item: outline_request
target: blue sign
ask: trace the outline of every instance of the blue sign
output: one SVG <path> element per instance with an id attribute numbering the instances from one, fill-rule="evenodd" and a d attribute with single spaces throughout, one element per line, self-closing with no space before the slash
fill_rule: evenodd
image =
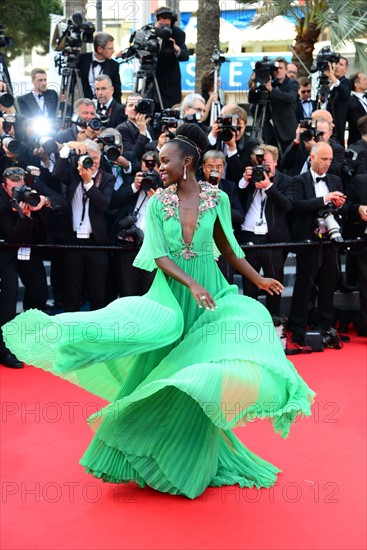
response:
<path id="1" fill-rule="evenodd" d="M 248 82 L 252 74 L 255 63 L 263 58 L 265 54 L 260 54 L 244 53 L 244 54 L 225 56 L 227 61 L 222 64 L 220 69 L 221 89 L 226 92 L 248 91 Z M 182 86 L 182 92 L 195 91 L 195 66 L 196 60 L 195 56 L 191 56 L 188 61 L 180 63 Z M 121 64 L 120 69 L 120 74 L 123 91 L 131 91 L 134 87 L 134 82 L 133 67 L 131 62 Z M 272 60 L 279 56 L 284 57 L 287 61 L 291 61 L 291 52 L 276 52 L 269 56 Z M 208 64 L 209 69 L 212 64 Z"/>

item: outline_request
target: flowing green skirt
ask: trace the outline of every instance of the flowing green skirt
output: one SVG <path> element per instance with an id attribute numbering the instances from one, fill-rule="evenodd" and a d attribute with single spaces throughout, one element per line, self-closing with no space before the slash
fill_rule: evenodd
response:
<path id="1" fill-rule="evenodd" d="M 51 372 L 109 401 L 108 405 L 88 419 L 96 434 L 81 460 L 81 464 L 96 477 L 114 483 L 136 481 L 140 486 L 148 485 L 159 491 L 195 498 L 208 487 L 238 484 L 242 487 L 270 487 L 275 483 L 278 469 L 249 451 L 233 434 L 232 429 L 259 418 L 268 418 L 281 436 L 286 437 L 292 424 L 298 416 L 310 415 L 314 394 L 286 358 L 268 311 L 256 301 L 238 294 L 238 288 L 227 284 L 213 260 L 197 258 L 191 261 L 180 259 L 187 273 L 201 282 L 214 296 L 218 307 L 213 311 L 198 308 L 188 288 L 167 277 L 159 269 L 151 290 L 145 296 L 121 298 L 99 311 L 61 314 L 51 317 L 37 310 L 28 310 L 3 327 L 6 344 L 22 361 Z"/>

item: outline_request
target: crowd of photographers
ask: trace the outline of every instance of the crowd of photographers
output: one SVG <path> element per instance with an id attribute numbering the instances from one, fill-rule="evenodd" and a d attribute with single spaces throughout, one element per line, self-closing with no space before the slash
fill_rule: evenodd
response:
<path id="1" fill-rule="evenodd" d="M 159 152 L 165 142 L 173 138 L 178 125 L 184 122 L 200 125 L 208 135 L 210 146 L 203 156 L 198 177 L 220 187 L 230 198 L 234 231 L 241 245 L 273 245 L 246 250 L 247 258 L 253 267 L 281 281 L 288 250 L 273 244 L 293 241 L 319 244 L 297 249 L 297 270 L 288 323 L 294 342 L 301 347 L 307 345 L 310 305 L 317 303 L 318 317 L 312 320 L 327 346 L 338 347 L 338 339 L 334 330 L 333 297 L 339 284 L 347 291 L 359 287 L 361 304 L 358 335 L 367 335 L 367 78 L 361 73 L 345 78 L 347 64 L 343 58 L 334 59 L 327 54 L 323 73 L 331 86 L 323 106 L 310 99 L 311 81 L 287 76 L 287 63 L 282 57 L 270 63 L 267 58 L 256 68 L 250 87 L 249 100 L 254 123 L 251 136 L 246 132 L 247 112 L 236 103 L 220 104 L 211 70 L 203 80 L 203 94 L 191 93 L 181 101 L 180 80 L 174 80 L 180 94 L 169 95 L 170 88 L 165 86 L 163 109 L 158 96 L 130 92 L 122 105 L 113 52 L 113 36 L 98 32 L 94 38 L 94 53 L 79 57 L 85 97 L 75 100 L 68 127 L 56 129 L 60 98 L 47 87 L 47 74 L 39 68 L 32 71 L 33 90 L 14 102 L 4 88 L 0 96 L 0 173 L 3 177 L 0 192 L 0 239 L 10 246 L 0 247 L 0 326 L 15 317 L 18 294 L 18 275 L 25 287 L 23 307 L 49 311 L 48 299 L 52 297 L 56 310 L 79 311 L 87 302 L 91 310 L 99 309 L 117 297 L 144 294 L 150 287 L 154 275 L 132 266 L 144 236 L 146 207 L 150 198 L 162 184 L 159 174 Z M 184 36 L 177 32 L 171 10 L 161 8 L 155 19 L 176 31 L 165 38 L 172 46 L 163 55 L 174 56 L 177 67 L 186 54 Z M 341 258 L 343 237 L 361 239 L 347 257 L 347 279 L 341 280 Z M 0 363 L 14 368 L 22 366 L 0 340 Z M 280 314 L 280 296 L 267 296 L 266 305 L 275 320 Z M 340 104 L 343 100 L 344 127 L 349 120 L 349 150 L 345 149 L 344 132 L 340 133 Z M 256 299 L 259 290 L 244 279 L 242 292 Z M 228 280 L 233 280 L 233 269 L 220 257 L 219 266 Z M 48 291 L 44 259 L 51 260 L 51 297 Z M 32 244 L 67 245 L 60 248 L 30 248 Z M 116 250 L 108 250 L 107 245 L 118 246 Z M 208 117 L 214 105 L 218 110 Z M 343 98 L 348 87 L 350 96 Z M 162 68 L 162 78 L 168 78 Z"/>

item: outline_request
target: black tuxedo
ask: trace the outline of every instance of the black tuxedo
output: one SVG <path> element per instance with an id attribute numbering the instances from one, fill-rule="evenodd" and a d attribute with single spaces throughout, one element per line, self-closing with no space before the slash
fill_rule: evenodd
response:
<path id="1" fill-rule="evenodd" d="M 333 300 L 334 294 L 340 274 L 340 255 L 339 248 L 335 246 L 324 246 L 321 240 L 314 234 L 317 226 L 318 211 L 325 208 L 323 197 L 316 197 L 315 187 L 311 173 L 309 170 L 293 179 L 292 190 L 293 209 L 296 216 L 292 231 L 292 237 L 294 241 L 312 240 L 319 240 L 321 245 L 297 250 L 297 268 L 289 318 L 289 326 L 295 338 L 299 343 L 304 344 L 304 339 L 307 326 L 308 308 L 312 293 L 317 285 L 318 291 L 317 297 L 318 301 L 319 321 L 322 329 L 327 330 L 333 326 Z M 326 184 L 330 192 L 335 191 L 343 191 L 341 178 L 328 173 Z"/>
<path id="2" fill-rule="evenodd" d="M 237 154 L 230 156 L 226 155 L 226 177 L 234 182 L 238 183 L 243 176 L 244 171 L 246 166 L 252 165 L 251 155 L 253 151 L 258 145 L 259 142 L 245 134 L 241 138 L 237 143 Z"/>
<path id="3" fill-rule="evenodd" d="M 66 250 L 63 252 L 64 302 L 65 311 L 79 311 L 85 289 L 87 290 L 91 310 L 98 309 L 106 305 L 106 287 L 108 264 L 108 252 L 104 250 L 95 250 L 88 248 L 92 246 L 109 244 L 105 213 L 108 209 L 112 194 L 115 180 L 114 176 L 99 170 L 94 181 L 94 185 L 83 196 L 89 200 L 89 215 L 92 231 L 88 238 L 82 239 L 77 236 L 73 229 L 72 202 L 75 194 L 82 181 L 76 169 L 71 169 L 68 159 L 59 158 L 52 174 L 65 184 L 66 190 L 65 194 L 69 204 L 69 209 L 67 215 L 63 216 L 55 230 L 55 238 L 58 242 L 74 244 L 82 248 Z"/>
<path id="4" fill-rule="evenodd" d="M 327 105 L 327 110 L 332 114 L 335 127 L 334 131 L 336 139 L 338 139 L 339 143 L 344 147 L 344 134 L 347 117 L 347 113 L 351 91 L 351 83 L 349 79 L 344 76 L 341 77 L 339 86 L 333 88 L 330 93 Z"/>
<path id="5" fill-rule="evenodd" d="M 115 128 L 120 132 L 122 139 L 123 151 L 133 151 L 139 160 L 146 150 L 146 148 L 150 142 L 150 138 L 141 134 L 137 126 L 134 125 L 131 121 L 127 120 Z M 152 139 L 154 140 L 154 131 L 152 127 L 148 126 L 147 129 Z"/>
<path id="6" fill-rule="evenodd" d="M 357 123 L 358 119 L 366 115 L 367 115 L 367 110 L 363 106 L 360 100 L 355 95 L 351 95 L 349 101 L 347 113 L 347 118 L 349 130 L 348 142 L 348 146 L 353 143 L 361 139 L 361 134 L 357 127 Z"/>
<path id="7" fill-rule="evenodd" d="M 292 209 L 292 203 L 289 197 L 289 190 L 292 179 L 285 175 L 276 171 L 273 181 L 273 185 L 264 193 L 266 200 L 264 212 L 264 216 L 267 224 L 268 232 L 264 235 L 260 235 L 248 230 L 241 230 L 239 239 L 241 244 L 252 242 L 255 244 L 262 244 L 278 242 L 285 242 L 289 241 L 289 235 L 286 218 L 286 214 Z M 262 267 L 265 276 L 275 278 L 281 282 L 283 281 L 284 252 L 281 248 L 273 249 L 262 248 L 253 250 L 249 249 L 246 250 L 246 258 L 255 270 L 259 272 Z M 249 184 L 245 189 L 240 189 L 240 199 L 245 213 L 244 220 L 245 221 L 253 201 L 259 191 L 254 184 Z M 271 314 L 276 315 L 280 315 L 280 303 L 281 297 L 275 294 L 266 296 L 266 306 Z M 244 294 L 254 298 L 258 297 L 258 287 L 243 277 L 243 284 Z"/>
<path id="8" fill-rule="evenodd" d="M 294 176 L 299 175 L 309 155 L 309 154 L 302 140 L 298 145 L 293 141 L 286 149 L 279 163 L 279 170 L 280 170 L 290 176 Z M 342 166 L 344 162 L 344 148 L 334 140 L 330 139 L 329 144 L 333 151 L 333 160 L 330 166 L 328 174 L 329 173 L 340 176 Z"/>
<path id="9" fill-rule="evenodd" d="M 367 222 L 363 221 L 360 216 L 358 210 L 361 205 L 367 205 L 367 177 L 364 175 L 358 175 L 351 180 L 346 190 L 348 207 L 348 215 L 344 233 L 345 238 L 356 238 L 360 237 L 362 240 L 360 245 L 352 246 L 352 252 L 357 262 L 357 269 L 359 286 L 360 304 L 360 316 L 359 325 L 357 331 L 359 335 L 367 335 L 367 236 L 366 232 L 367 226 Z"/>
<path id="10" fill-rule="evenodd" d="M 306 114 L 305 116 L 303 109 L 303 102 L 299 97 L 297 101 L 295 107 L 297 120 L 298 122 L 305 119 Z M 312 112 L 316 110 L 317 106 L 317 102 L 314 100 L 308 100 L 310 101 L 312 108 Z M 311 115 L 306 115 L 309 116 Z"/>
<path id="11" fill-rule="evenodd" d="M 109 120 L 107 124 L 109 128 L 116 128 L 120 124 L 126 121 L 127 117 L 125 114 L 125 109 L 123 105 L 119 103 L 114 99 L 112 99 L 111 103 L 108 108 L 105 116 L 107 116 Z M 101 115 L 101 105 L 98 103 L 96 111 L 98 115 Z"/>
<path id="12" fill-rule="evenodd" d="M 265 143 L 279 146 L 283 152 L 294 137 L 298 122 L 296 115 L 295 108 L 298 97 L 298 85 L 297 81 L 285 77 L 284 81 L 279 85 L 274 86 L 269 95 L 269 102 L 266 106 L 267 108 L 265 117 L 263 138 Z M 254 90 L 250 90 L 248 97 L 250 103 L 256 104 L 259 100 L 259 89 Z M 274 126 L 270 123 L 270 119 L 272 119 Z M 274 127 L 276 134 L 274 136 Z"/>
<path id="13" fill-rule="evenodd" d="M 90 51 L 89 53 L 81 54 L 78 63 L 78 67 L 82 84 L 85 99 L 86 98 L 92 99 L 95 97 L 89 83 L 89 73 L 92 62 L 92 54 Z M 117 102 L 121 103 L 121 83 L 119 71 L 119 64 L 113 59 L 106 59 L 102 65 L 104 74 L 108 75 L 112 81 L 112 84 L 114 88 L 114 92 L 113 97 Z"/>
<path id="14" fill-rule="evenodd" d="M 44 99 L 44 111 L 42 112 L 34 96 L 33 92 L 28 93 L 18 97 L 17 100 L 20 113 L 24 115 L 28 118 L 36 117 L 45 115 L 46 113 L 49 119 L 57 119 L 58 94 L 53 90 L 47 90 L 43 93 Z"/>

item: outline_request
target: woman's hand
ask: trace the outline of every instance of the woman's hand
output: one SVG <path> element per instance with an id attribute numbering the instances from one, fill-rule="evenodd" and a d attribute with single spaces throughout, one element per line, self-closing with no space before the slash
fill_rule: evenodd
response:
<path id="1" fill-rule="evenodd" d="M 261 277 L 260 283 L 258 284 L 258 288 L 264 290 L 270 294 L 273 295 L 274 293 L 279 295 L 284 289 L 284 287 L 280 282 L 276 280 L 271 278 Z"/>
<path id="2" fill-rule="evenodd" d="M 190 292 L 191 290 L 192 295 L 197 303 L 199 308 L 205 307 L 206 309 L 210 309 L 212 312 L 217 307 L 215 302 L 210 293 L 203 287 L 196 282 L 194 282 L 189 286 Z"/>

